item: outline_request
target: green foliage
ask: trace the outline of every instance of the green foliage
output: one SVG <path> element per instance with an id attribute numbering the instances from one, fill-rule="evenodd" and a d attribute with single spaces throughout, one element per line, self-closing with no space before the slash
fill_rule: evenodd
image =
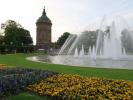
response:
<path id="1" fill-rule="evenodd" d="M 0 45 L 0 52 L 1 54 L 12 53 L 16 53 L 14 52 L 19 53 L 27 53 L 35 51 L 34 50 L 34 46 L 32 45 L 25 45 L 21 46 L 13 45 Z"/>
<path id="2" fill-rule="evenodd" d="M 4 31 L 4 36 L 1 36 L 0 39 L 0 51 L 3 52 L 8 52 L 6 51 L 11 52 L 14 50 L 16 50 L 20 52 L 24 51 L 26 46 L 27 47 L 30 48 L 33 43 L 33 41 L 30 35 L 30 32 L 22 27 L 21 25 L 16 22 L 12 20 L 8 20 L 6 23 L 2 24 L 2 28 Z M 23 47 L 23 50 L 22 49 Z"/>
<path id="3" fill-rule="evenodd" d="M 6 44 L 22 45 L 24 44 L 29 45 L 27 44 L 32 44 L 33 43 L 32 39 L 30 35 L 30 32 L 27 30 L 21 27 L 21 25 L 16 23 L 15 21 L 9 20 L 5 25 L 4 31 L 5 35 L 4 40 Z"/>
<path id="4" fill-rule="evenodd" d="M 6 22 L 1 24 L 1 29 L 5 30 L 7 28 L 12 27 L 17 28 L 15 27 L 19 28 L 22 28 L 22 26 L 18 23 L 12 20 L 7 20 Z"/>
<path id="5" fill-rule="evenodd" d="M 4 36 L 0 35 L 0 45 L 2 45 L 4 38 Z"/>
<path id="6" fill-rule="evenodd" d="M 62 34 L 57 41 L 57 45 L 59 45 L 61 47 L 63 45 L 70 34 L 69 32 L 65 32 L 64 34 L 63 32 L 63 36 Z"/>

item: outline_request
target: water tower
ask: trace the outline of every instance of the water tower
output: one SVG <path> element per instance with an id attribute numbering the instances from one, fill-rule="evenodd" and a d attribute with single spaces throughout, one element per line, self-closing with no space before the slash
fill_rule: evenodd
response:
<path id="1" fill-rule="evenodd" d="M 51 30 L 52 24 L 51 20 L 47 17 L 45 10 L 45 9 L 44 7 L 42 14 L 41 18 L 40 16 L 36 23 L 36 49 L 41 50 L 46 50 L 50 49 L 51 43 Z"/>

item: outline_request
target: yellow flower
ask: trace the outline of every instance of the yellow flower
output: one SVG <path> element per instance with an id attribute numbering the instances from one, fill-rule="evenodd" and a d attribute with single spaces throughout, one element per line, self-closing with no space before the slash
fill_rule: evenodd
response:
<path id="1" fill-rule="evenodd" d="M 5 64 L 0 64 L 0 69 L 3 69 L 7 67 L 7 65 Z"/>
<path id="2" fill-rule="evenodd" d="M 100 78 L 94 77 L 87 77 L 78 75 L 64 74 L 59 74 L 55 76 L 53 76 L 45 80 L 40 81 L 40 83 L 31 85 L 29 85 L 27 89 L 28 89 L 34 92 L 39 94 L 40 95 L 48 95 L 54 97 L 58 97 L 64 99 L 72 99 L 70 100 L 77 99 L 85 100 L 88 99 L 97 99 L 101 100 L 105 99 L 109 99 L 113 100 L 118 99 L 124 99 L 129 98 L 126 100 L 130 100 L 133 95 L 133 82 L 130 82 L 122 80 L 113 80 Z"/>

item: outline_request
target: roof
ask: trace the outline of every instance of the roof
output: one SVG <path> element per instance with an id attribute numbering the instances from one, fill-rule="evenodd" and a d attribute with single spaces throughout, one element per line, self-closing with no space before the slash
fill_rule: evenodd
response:
<path id="1" fill-rule="evenodd" d="M 41 18 L 40 16 L 36 23 L 40 23 L 44 22 L 52 24 L 50 19 L 48 18 L 46 14 L 45 9 L 43 9 L 43 12 Z"/>

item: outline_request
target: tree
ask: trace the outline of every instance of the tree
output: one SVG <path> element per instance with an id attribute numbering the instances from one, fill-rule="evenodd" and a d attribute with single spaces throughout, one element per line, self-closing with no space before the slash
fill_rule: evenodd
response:
<path id="1" fill-rule="evenodd" d="M 5 24 L 4 26 L 3 24 L 4 28 L 4 39 L 5 43 L 9 45 L 11 44 L 18 45 L 16 46 L 21 45 L 28 45 L 33 43 L 32 39 L 30 35 L 30 32 L 22 27 L 22 26 L 14 21 L 10 20 L 8 20 Z"/>
<path id="2" fill-rule="evenodd" d="M 0 35 L 0 45 L 2 45 L 4 38 L 4 36 Z"/>
<path id="3" fill-rule="evenodd" d="M 18 23 L 12 20 L 7 20 L 6 22 L 1 24 L 1 29 L 5 29 L 4 30 L 8 27 L 13 27 L 22 28 L 22 26 Z"/>
<path id="4" fill-rule="evenodd" d="M 12 20 L 8 20 L 8 21 L 2 24 L 1 27 L 4 31 L 4 39 L 3 40 L 4 44 L 8 46 L 7 50 L 8 49 L 11 49 L 8 47 L 15 47 L 12 49 L 16 49 L 14 48 L 19 49 L 21 47 L 22 49 L 22 46 L 27 46 L 33 44 L 33 41 L 30 35 L 30 32 L 22 27 L 20 24 Z"/>
<path id="5" fill-rule="evenodd" d="M 69 32 L 64 32 L 66 33 L 62 33 L 64 34 L 60 36 L 57 41 L 57 45 L 59 45 L 61 47 L 63 45 L 70 34 Z"/>

